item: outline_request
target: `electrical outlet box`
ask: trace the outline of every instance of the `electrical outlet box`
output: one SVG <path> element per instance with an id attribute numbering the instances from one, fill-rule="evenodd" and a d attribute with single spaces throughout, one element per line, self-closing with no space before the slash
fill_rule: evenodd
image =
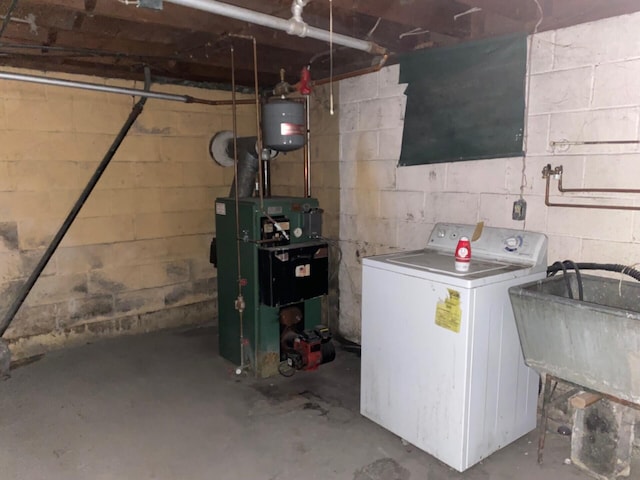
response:
<path id="1" fill-rule="evenodd" d="M 518 221 L 524 221 L 526 217 L 526 202 L 522 197 L 514 202 L 513 206 L 512 215 L 512 219 Z"/>

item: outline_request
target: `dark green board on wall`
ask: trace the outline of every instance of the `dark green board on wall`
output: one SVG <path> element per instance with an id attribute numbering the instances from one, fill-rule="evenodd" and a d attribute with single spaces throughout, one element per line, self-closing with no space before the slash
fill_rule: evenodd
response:
<path id="1" fill-rule="evenodd" d="M 400 166 L 518 156 L 522 155 L 525 108 L 525 89 L 527 49 L 525 35 L 494 38 L 448 47 L 430 49 L 403 55 L 400 60 L 400 83 L 409 83 L 406 91 L 407 99 Z"/>

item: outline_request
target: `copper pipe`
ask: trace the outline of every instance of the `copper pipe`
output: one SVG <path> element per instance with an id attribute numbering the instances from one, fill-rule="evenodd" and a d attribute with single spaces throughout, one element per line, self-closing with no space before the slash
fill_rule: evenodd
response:
<path id="1" fill-rule="evenodd" d="M 230 36 L 252 41 L 253 46 L 254 80 L 254 99 L 256 111 L 256 128 L 257 134 L 256 148 L 258 156 L 258 179 L 259 187 L 260 209 L 264 211 L 264 186 L 263 163 L 262 157 L 263 147 L 260 116 L 260 104 L 258 78 L 257 51 L 257 43 L 255 37 L 247 35 L 235 34 L 230 34 Z M 257 322 L 254 341 L 254 373 L 257 378 L 258 374 L 258 343 L 257 339 L 261 336 L 259 323 Z M 239 246 L 240 240 L 237 241 Z M 236 187 L 236 195 L 237 193 L 237 185 Z M 238 228 L 238 235 L 240 233 Z M 241 342 L 243 340 L 241 335 Z"/>
<path id="2" fill-rule="evenodd" d="M 256 118 L 257 139 L 256 146 L 258 157 L 259 194 L 260 202 L 260 209 L 264 211 L 264 193 L 262 159 L 263 148 L 260 115 L 260 105 L 258 79 L 257 50 L 257 43 L 255 37 L 252 36 L 254 69 L 254 79 Z M 256 322 L 256 329 L 254 341 L 254 375 L 258 377 L 258 339 L 262 334 L 260 331 L 260 322 Z"/>
<path id="3" fill-rule="evenodd" d="M 550 202 L 550 183 L 552 175 L 560 175 L 559 183 L 560 185 L 561 178 L 562 166 L 558 167 L 554 170 L 551 170 L 551 166 L 547 165 L 543 170 L 543 176 L 546 180 L 545 197 L 545 205 L 549 207 L 583 208 L 596 209 L 602 209 L 625 210 L 631 211 L 640 210 L 640 206 L 601 205 L 593 204 L 563 203 Z M 640 193 L 640 191 L 619 190 L 609 189 L 566 189 L 563 191 L 574 192 L 603 192 Z"/>
<path id="4" fill-rule="evenodd" d="M 209 105 L 213 106 L 234 105 L 249 105 L 254 103 L 252 99 L 236 99 L 235 102 L 232 100 L 209 100 L 197 98 L 187 97 L 191 99 L 185 103 L 193 103 Z"/>
<path id="5" fill-rule="evenodd" d="M 310 167 L 310 104 L 309 95 L 305 95 L 305 133 L 306 139 L 303 150 L 303 154 L 304 158 L 303 162 L 304 176 L 304 197 L 307 198 L 311 196 Z"/>
<path id="6" fill-rule="evenodd" d="M 260 204 L 261 210 L 264 206 L 264 185 L 263 162 L 262 157 L 263 145 L 261 127 L 259 90 L 258 79 L 257 48 L 257 43 L 255 37 L 250 35 L 236 34 L 230 33 L 229 37 L 239 38 L 252 41 L 253 47 L 254 86 L 254 98 L 251 103 L 255 103 L 256 113 L 256 127 L 257 137 L 256 148 L 259 160 L 258 180 L 259 186 L 259 192 Z"/>
<path id="7" fill-rule="evenodd" d="M 254 73 L 255 104 L 256 112 L 257 150 L 259 161 L 259 185 L 260 205 L 261 209 L 264 209 L 264 177 L 262 165 L 263 144 L 261 128 L 260 101 L 259 94 L 258 75 L 257 52 L 257 43 L 255 37 L 252 37 L 253 49 Z"/>
<path id="8" fill-rule="evenodd" d="M 605 144 L 619 145 L 638 144 L 640 141 L 638 140 L 616 140 L 588 141 L 565 141 L 562 140 L 558 141 L 551 141 L 550 144 L 551 147 L 562 146 L 570 146 L 593 145 L 607 145 Z"/>
<path id="9" fill-rule="evenodd" d="M 302 103 L 305 109 L 305 123 L 304 127 L 305 133 L 305 142 L 303 148 L 303 190 L 304 188 L 303 196 L 308 199 L 311 195 L 310 168 L 310 99 L 308 95 L 306 95 L 302 98 L 300 97 L 290 98 L 287 100 L 295 102 Z"/>
<path id="10" fill-rule="evenodd" d="M 558 184 L 558 191 L 565 193 L 628 193 L 640 193 L 640 189 L 623 189 L 601 188 L 564 188 L 562 182 L 562 176 L 559 177 Z"/>
<path id="11" fill-rule="evenodd" d="M 234 50 L 233 45 L 230 46 L 231 62 L 232 103 L 232 118 L 234 162 L 235 204 L 236 235 L 240 238 L 239 200 L 238 179 L 237 117 L 235 79 L 235 71 Z M 236 240 L 238 296 L 235 303 L 239 318 L 239 322 L 240 364 L 235 373 L 241 372 L 248 366 L 245 365 L 244 344 L 245 346 L 243 321 L 244 301 L 242 294 L 242 278 L 241 267 L 240 240 Z"/>
<path id="12" fill-rule="evenodd" d="M 317 86 L 329 83 L 329 82 L 333 81 L 335 82 L 354 77 L 377 72 L 383 68 L 391 54 L 385 53 L 381 58 L 380 62 L 376 65 L 362 69 L 333 76 L 310 82 L 312 86 Z"/>

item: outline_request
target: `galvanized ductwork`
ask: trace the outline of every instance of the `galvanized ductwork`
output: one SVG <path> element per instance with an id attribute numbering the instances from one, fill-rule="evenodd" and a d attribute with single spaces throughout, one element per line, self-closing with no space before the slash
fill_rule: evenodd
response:
<path id="1" fill-rule="evenodd" d="M 237 174 L 238 198 L 251 197 L 255 190 L 255 180 L 260 166 L 259 157 L 257 151 L 257 137 L 253 136 L 251 137 L 240 137 L 236 138 L 238 165 Z M 224 167 L 233 166 L 235 161 L 233 132 L 229 131 L 219 131 L 212 139 L 210 143 L 210 152 L 213 159 L 219 164 Z M 234 178 L 228 197 L 235 197 L 235 188 L 236 182 Z"/>

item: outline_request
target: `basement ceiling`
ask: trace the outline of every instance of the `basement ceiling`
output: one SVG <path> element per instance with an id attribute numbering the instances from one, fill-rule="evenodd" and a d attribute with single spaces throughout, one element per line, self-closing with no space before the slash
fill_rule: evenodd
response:
<path id="1" fill-rule="evenodd" d="M 234 46 L 235 76 L 238 85 L 253 86 L 253 42 L 232 35 L 253 36 L 257 44 L 259 80 L 261 86 L 271 86 L 278 82 L 280 68 L 285 69 L 288 82 L 295 83 L 301 68 L 310 63 L 313 79 L 326 78 L 330 71 L 328 43 L 308 38 L 293 37 L 283 32 L 157 0 L 161 11 L 138 6 L 136 0 L 0 0 L 0 13 L 3 19 L 0 41 L 0 65 L 139 80 L 147 64 L 155 77 L 177 82 L 186 81 L 229 85 L 231 78 L 230 44 Z M 539 18 L 539 11 L 534 0 L 332 0 L 334 32 L 374 42 L 390 51 L 392 63 L 396 54 L 518 32 L 532 32 Z M 639 0 L 538 0 L 544 13 L 539 32 L 640 10 Z M 338 74 L 372 66 L 379 62 L 381 56 L 334 46 L 333 73 Z M 286 19 L 291 18 L 291 0 L 226 0 L 227 3 Z M 312 0 L 304 9 L 302 18 L 309 25 L 329 30 L 330 0 Z"/>

